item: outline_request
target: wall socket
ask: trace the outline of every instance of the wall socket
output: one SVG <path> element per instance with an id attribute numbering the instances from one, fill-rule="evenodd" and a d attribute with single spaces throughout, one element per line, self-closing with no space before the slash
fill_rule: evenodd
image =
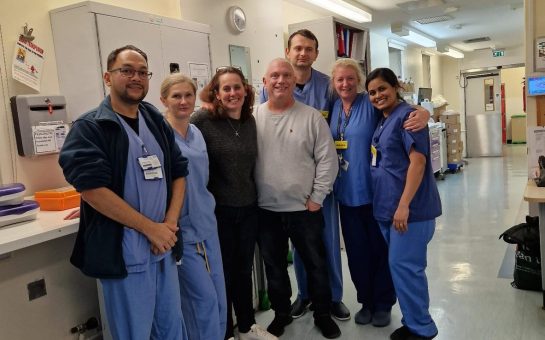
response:
<path id="1" fill-rule="evenodd" d="M 27 284 L 28 293 L 29 297 L 29 301 L 39 298 L 46 295 L 47 293 L 46 288 L 45 279 L 41 279 Z"/>

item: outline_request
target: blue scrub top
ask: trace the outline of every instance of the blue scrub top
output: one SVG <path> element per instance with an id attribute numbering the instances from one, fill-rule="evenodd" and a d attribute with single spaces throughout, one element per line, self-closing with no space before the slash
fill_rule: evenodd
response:
<path id="1" fill-rule="evenodd" d="M 293 93 L 296 100 L 312 107 L 320 111 L 324 117 L 329 120 L 331 106 L 334 101 L 335 97 L 330 91 L 329 86 L 330 82 L 330 78 L 326 75 L 314 69 L 311 69 L 311 76 L 309 80 L 302 89 L 296 86 Z M 260 102 L 263 103 L 268 100 L 268 96 L 264 87 L 260 95 Z"/>
<path id="2" fill-rule="evenodd" d="M 334 189 L 335 197 L 340 204 L 353 207 L 372 203 L 372 186 L 370 168 L 371 155 L 370 150 L 372 137 L 379 118 L 379 114 L 375 110 L 370 101 L 369 96 L 365 93 L 359 93 L 352 104 L 350 116 L 347 124 L 347 117 L 342 111 L 342 102 L 339 98 L 335 103 L 333 107 L 330 125 L 331 132 L 335 141 L 340 140 L 342 132 L 344 140 L 348 142 L 348 148 L 345 150 L 337 150 L 344 160 L 348 162 L 348 167 L 346 171 L 339 167 L 339 174 L 334 184 Z"/>
<path id="3" fill-rule="evenodd" d="M 156 155 L 162 167 L 164 166 L 164 157 L 161 147 L 148 127 L 143 115 L 139 112 L 138 127 L 139 135 L 121 118 L 117 117 L 127 133 L 129 142 L 129 146 L 127 158 L 127 166 L 124 184 L 124 200 L 134 209 L 155 222 L 160 223 L 164 221 L 167 204 L 167 190 L 164 169 L 160 168 L 164 178 L 148 180 L 144 179 L 144 173 L 137 158 Z M 127 271 L 131 273 L 145 271 L 150 263 L 158 262 L 172 251 L 156 255 L 152 253 L 150 243 L 146 236 L 132 228 L 124 227 L 122 246 L 124 259 Z"/>
<path id="4" fill-rule="evenodd" d="M 415 110 L 408 104 L 402 101 L 387 118 L 382 118 L 377 127 L 373 136 L 372 143 L 377 150 L 377 166 L 371 166 L 371 172 L 373 184 L 373 206 L 375 218 L 380 221 L 391 221 L 397 208 L 405 186 L 407 173 L 410 162 L 409 155 L 411 147 L 426 156 L 425 172 L 420 186 L 410 204 L 408 222 L 416 222 L 430 220 L 441 215 L 441 202 L 431 165 L 430 152 L 429 131 L 427 127 L 417 132 L 407 131 L 402 127 L 410 112 Z"/>
<path id="5" fill-rule="evenodd" d="M 214 212 L 215 206 L 215 201 L 213 195 L 209 192 L 207 188 L 209 176 L 209 161 L 205 142 L 201 132 L 195 125 L 189 124 L 186 138 L 183 138 L 180 134 L 175 131 L 175 136 L 176 142 L 182 153 L 188 160 L 188 167 L 189 173 L 186 179 L 186 188 L 184 202 L 180 220 L 180 225 L 184 244 L 193 244 L 207 240 L 215 233 L 217 233 L 217 224 Z"/>

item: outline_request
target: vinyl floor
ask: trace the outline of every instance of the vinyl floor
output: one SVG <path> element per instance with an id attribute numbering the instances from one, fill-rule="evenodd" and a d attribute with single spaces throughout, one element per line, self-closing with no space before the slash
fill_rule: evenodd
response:
<path id="1" fill-rule="evenodd" d="M 512 276 L 513 250 L 497 237 L 507 228 L 523 221 L 528 211 L 528 204 L 522 200 L 527 178 L 526 145 L 505 145 L 502 157 L 468 158 L 467 163 L 457 172 L 446 175 L 444 180 L 437 180 L 443 206 L 443 215 L 437 219 L 436 233 L 428 248 L 428 264 L 427 273 L 430 290 L 430 311 L 439 329 L 438 340 L 471 339 L 515 340 L 545 340 L 545 312 L 542 308 L 540 292 L 521 291 L 511 287 Z M 342 331 L 341 339 L 388 339 L 391 332 L 400 326 L 401 313 L 396 303 L 392 312 L 392 324 L 384 328 L 376 328 L 370 325 L 362 326 L 355 324 L 353 318 L 347 321 L 337 321 Z M 313 324 L 312 313 L 307 313 L 287 327 L 282 339 L 307 340 L 323 338 Z M 345 255 L 343 251 L 344 302 L 354 315 L 361 307 L 356 300 L 356 293 L 350 278 Z M 270 323 L 274 315 L 272 311 L 256 313 L 257 322 L 265 327 Z M 289 267 L 295 295 L 296 290 L 293 268 Z"/>

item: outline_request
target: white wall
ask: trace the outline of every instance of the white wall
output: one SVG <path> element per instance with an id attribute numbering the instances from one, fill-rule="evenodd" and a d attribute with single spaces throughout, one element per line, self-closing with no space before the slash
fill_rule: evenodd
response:
<path id="1" fill-rule="evenodd" d="M 251 59 L 252 78 L 254 84 L 261 82 L 268 63 L 275 58 L 284 56 L 284 48 L 282 12 L 282 0 L 256 1 L 249 0 L 229 1 L 204 0 L 180 0 L 181 14 L 183 19 L 209 24 L 211 28 L 210 42 L 211 48 L 212 70 L 219 66 L 230 65 L 229 50 L 229 44 L 249 47 Z M 237 5 L 245 11 L 247 19 L 247 26 L 245 31 L 239 34 L 233 33 L 227 23 L 227 13 L 229 6 Z"/>
<path id="2" fill-rule="evenodd" d="M 2 0 L 0 7 L 0 26 L 3 48 L 0 52 L 0 73 L 4 86 L 3 97 L 0 101 L 0 179 L 2 183 L 21 182 L 27 186 L 27 195 L 39 190 L 60 187 L 66 185 L 62 172 L 57 163 L 58 155 L 41 156 L 32 159 L 18 156 L 16 151 L 9 97 L 22 94 L 37 94 L 34 90 L 11 79 L 11 68 L 10 63 L 13 56 L 15 43 L 25 23 L 34 29 L 35 43 L 45 50 L 45 58 L 42 75 L 41 88 L 41 94 L 59 94 L 59 89 L 52 35 L 49 16 L 49 10 L 79 2 L 74 0 Z M 100 2 L 169 17 L 180 18 L 179 2 L 175 0 L 101 0 Z M 4 59 L 9 64 L 3 65 Z"/>
<path id="3" fill-rule="evenodd" d="M 505 49 L 505 56 L 501 57 L 492 57 L 492 50 L 485 50 L 469 52 L 464 52 L 465 57 L 462 60 L 462 69 L 464 70 L 476 68 L 488 67 L 492 67 L 506 65 L 522 64 L 525 63 L 525 59 L 524 46 L 520 45 L 521 46 Z"/>
<path id="4" fill-rule="evenodd" d="M 389 55 L 388 42 L 386 38 L 376 33 L 370 32 L 370 49 L 371 57 L 370 55 L 371 63 L 371 70 L 381 67 L 389 67 Z"/>

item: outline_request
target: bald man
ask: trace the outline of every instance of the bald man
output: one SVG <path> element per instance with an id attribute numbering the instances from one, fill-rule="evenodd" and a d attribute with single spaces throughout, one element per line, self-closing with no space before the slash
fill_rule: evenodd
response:
<path id="1" fill-rule="evenodd" d="M 257 108 L 255 114 L 257 133 L 258 154 L 255 175 L 258 197 L 260 229 L 259 234 L 259 245 L 264 259 L 268 285 L 268 292 L 275 318 L 266 330 L 277 336 L 282 335 L 285 327 L 292 322 L 291 309 L 291 286 L 287 270 L 288 239 L 298 250 L 308 276 L 309 295 L 314 304 L 314 322 L 325 338 L 337 338 L 342 334 L 330 315 L 331 291 L 328 276 L 326 255 L 322 235 L 324 224 L 322 205 L 325 198 L 331 191 L 338 169 L 338 163 L 333 141 L 327 124 L 319 111 L 295 100 L 293 93 L 295 82 L 294 69 L 288 61 L 279 58 L 272 61 L 268 66 L 263 82 L 268 95 L 268 100 Z"/>

